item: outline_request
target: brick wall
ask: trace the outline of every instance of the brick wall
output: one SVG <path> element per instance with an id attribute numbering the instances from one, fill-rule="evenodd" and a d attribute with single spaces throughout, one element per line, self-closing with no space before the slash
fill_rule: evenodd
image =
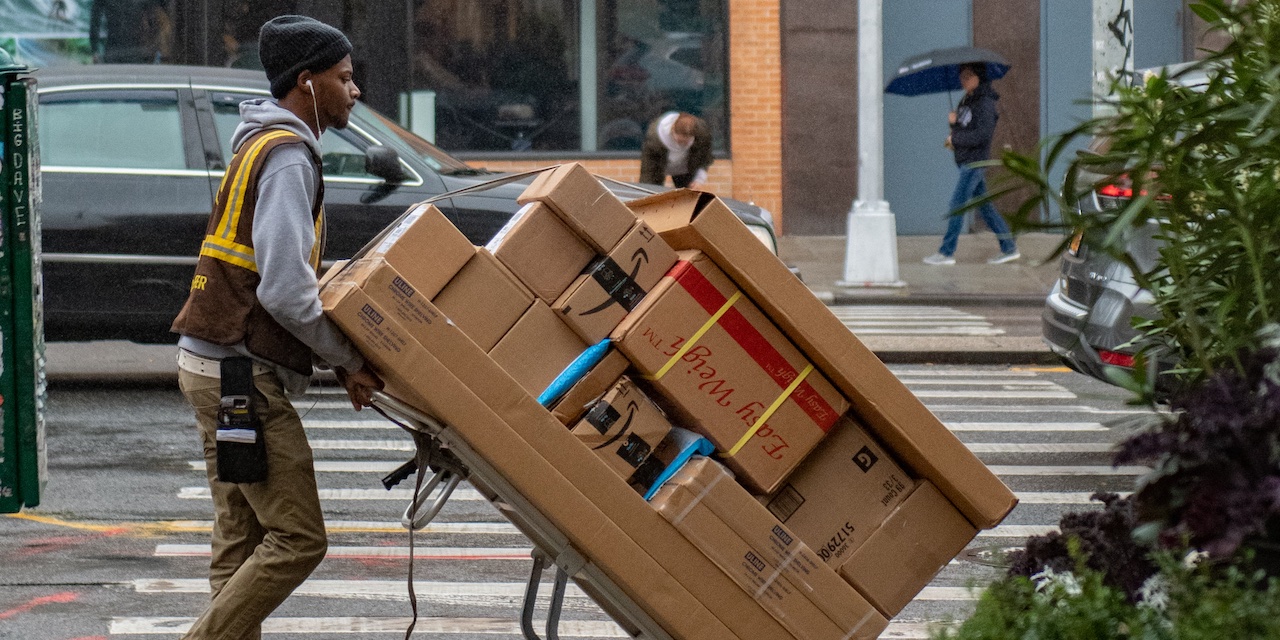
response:
<path id="1" fill-rule="evenodd" d="M 779 233 L 783 231 L 782 192 L 781 26 L 778 0 L 732 0 L 728 2 L 730 18 L 730 124 L 733 161 L 733 197 L 746 201 L 751 201 L 773 212 Z"/>

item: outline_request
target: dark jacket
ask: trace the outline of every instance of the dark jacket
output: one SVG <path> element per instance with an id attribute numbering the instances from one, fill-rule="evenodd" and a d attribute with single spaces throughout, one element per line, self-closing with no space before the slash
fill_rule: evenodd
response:
<path id="1" fill-rule="evenodd" d="M 958 166 L 990 159 L 990 148 L 998 116 L 996 103 L 1000 97 L 989 82 L 983 82 L 971 93 L 965 95 L 960 101 L 956 109 L 957 119 L 956 123 L 951 125 L 951 139 L 955 161 Z"/>
<path id="2" fill-rule="evenodd" d="M 657 128 L 661 118 L 659 117 L 650 124 L 642 148 L 640 178 L 639 182 L 660 185 L 665 184 L 668 151 L 660 139 Z M 710 166 L 713 162 L 711 134 L 705 124 L 699 124 L 694 130 L 694 141 L 688 153 L 686 165 L 688 174 L 693 174 Z"/>

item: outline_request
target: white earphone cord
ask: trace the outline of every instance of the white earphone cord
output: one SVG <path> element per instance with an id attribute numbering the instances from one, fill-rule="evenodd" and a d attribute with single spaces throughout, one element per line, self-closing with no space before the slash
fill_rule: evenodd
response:
<path id="1" fill-rule="evenodd" d="M 320 138 L 322 133 L 318 116 L 318 108 L 316 98 L 314 94 L 314 86 L 309 79 L 306 84 L 311 88 L 310 95 L 313 102 L 313 112 L 315 116 L 317 136 L 317 144 L 322 150 L 322 143 Z"/>

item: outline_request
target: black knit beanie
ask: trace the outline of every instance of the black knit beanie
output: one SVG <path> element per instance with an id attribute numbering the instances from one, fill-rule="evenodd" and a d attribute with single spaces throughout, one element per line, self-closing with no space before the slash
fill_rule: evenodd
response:
<path id="1" fill-rule="evenodd" d="M 284 15 L 271 19 L 262 26 L 259 35 L 259 55 L 269 81 L 272 95 L 278 99 L 283 98 L 295 85 L 298 74 L 307 69 L 314 73 L 325 71 L 336 64 L 352 51 L 352 45 L 340 30 L 309 17 L 294 15 Z"/>

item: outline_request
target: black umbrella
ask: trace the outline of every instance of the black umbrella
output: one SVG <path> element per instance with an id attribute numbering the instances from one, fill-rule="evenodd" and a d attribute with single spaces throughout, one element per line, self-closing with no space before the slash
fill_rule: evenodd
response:
<path id="1" fill-rule="evenodd" d="M 906 96 L 914 96 L 962 89 L 959 77 L 960 66 L 967 64 L 985 63 L 988 81 L 1002 78 L 1010 68 L 1008 61 L 999 54 L 986 49 L 965 46 L 934 50 L 908 58 L 900 64 L 897 72 L 884 90 L 888 93 Z"/>

